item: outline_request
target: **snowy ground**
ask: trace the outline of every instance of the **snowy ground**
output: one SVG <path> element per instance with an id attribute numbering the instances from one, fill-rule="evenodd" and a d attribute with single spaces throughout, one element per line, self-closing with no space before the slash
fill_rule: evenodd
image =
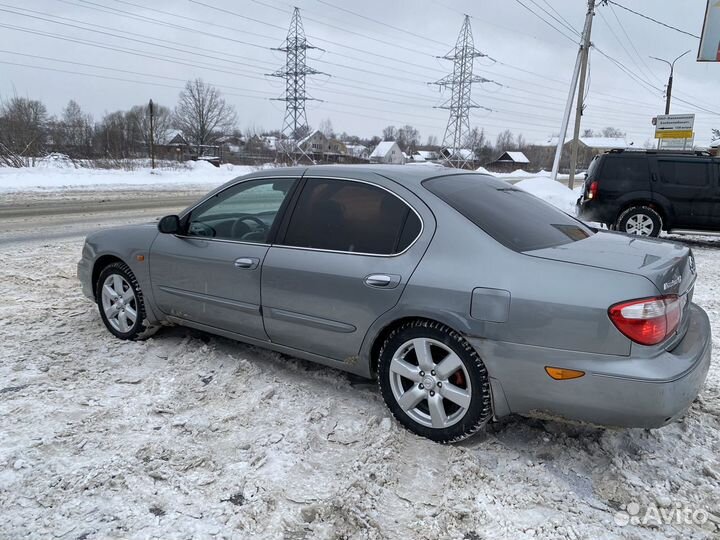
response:
<path id="1" fill-rule="evenodd" d="M 32 240 L 0 246 L 0 426 L 0 538 L 40 537 L 79 538 L 227 537 L 240 538 L 460 538 L 714 538 L 720 534 L 719 521 L 696 524 L 627 524 L 625 508 L 673 510 L 676 505 L 720 515 L 720 339 L 714 338 L 713 366 L 703 392 L 683 421 L 659 430 L 601 430 L 515 417 L 490 426 L 488 432 L 456 446 L 441 446 L 403 431 L 390 417 L 374 385 L 327 368 L 186 329 L 169 328 L 144 343 L 121 343 L 104 330 L 94 305 L 82 296 L 74 273 L 83 237 L 70 236 L 55 240 Z M 720 241 L 693 237 L 699 277 L 694 300 L 709 312 L 716 337 L 720 335 Z"/>

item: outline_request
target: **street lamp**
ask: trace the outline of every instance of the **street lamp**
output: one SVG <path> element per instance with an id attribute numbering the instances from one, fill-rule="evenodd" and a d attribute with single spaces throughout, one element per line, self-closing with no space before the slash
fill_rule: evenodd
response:
<path id="1" fill-rule="evenodd" d="M 672 89 L 673 81 L 674 68 L 675 62 L 687 54 L 691 52 L 691 50 L 688 50 L 676 58 L 671 62 L 670 61 L 652 56 L 650 58 L 666 63 L 670 66 L 670 73 L 668 81 L 666 96 L 666 102 L 665 113 L 667 116 L 670 112 L 670 106 Z"/>

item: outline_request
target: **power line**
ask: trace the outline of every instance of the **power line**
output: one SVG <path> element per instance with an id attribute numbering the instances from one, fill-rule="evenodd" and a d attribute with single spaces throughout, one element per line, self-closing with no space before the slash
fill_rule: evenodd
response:
<path id="1" fill-rule="evenodd" d="M 660 82 L 658 78 L 651 69 L 643 56 L 639 52 L 633 41 L 619 17 L 616 11 L 613 6 L 609 4 L 610 9 L 617 22 L 625 36 L 631 47 L 634 51 L 637 57 L 644 66 L 648 74 L 658 82 Z"/>
<path id="2" fill-rule="evenodd" d="M 574 43 L 575 43 L 575 38 L 570 36 L 561 30 L 556 26 L 540 15 L 527 5 L 521 0 L 514 0 L 521 6 L 543 22 L 547 25 L 555 30 L 556 32 Z"/>
<path id="3" fill-rule="evenodd" d="M 568 23 L 565 19 L 561 19 L 557 17 L 535 1 L 536 0 L 528 0 L 535 6 L 557 22 L 563 27 L 568 30 L 572 33 L 579 37 L 580 37 L 580 33 Z"/>
<path id="4" fill-rule="evenodd" d="M 691 33 L 681 29 L 658 20 L 654 18 L 634 10 L 616 2 L 612 0 L 602 0 L 606 3 L 614 5 L 622 9 L 667 28 L 689 36 L 700 40 L 700 36 Z"/>

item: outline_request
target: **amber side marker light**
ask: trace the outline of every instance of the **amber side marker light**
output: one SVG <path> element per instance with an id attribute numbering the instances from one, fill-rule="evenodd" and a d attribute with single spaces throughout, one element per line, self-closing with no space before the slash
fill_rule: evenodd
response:
<path id="1" fill-rule="evenodd" d="M 585 375 L 585 372 L 575 370 L 560 368 L 546 366 L 545 370 L 549 376 L 555 380 L 567 380 L 579 378 Z"/>
<path id="2" fill-rule="evenodd" d="M 144 255 L 137 255 L 136 257 L 137 261 L 139 261 L 141 262 L 145 260 L 145 259 Z"/>

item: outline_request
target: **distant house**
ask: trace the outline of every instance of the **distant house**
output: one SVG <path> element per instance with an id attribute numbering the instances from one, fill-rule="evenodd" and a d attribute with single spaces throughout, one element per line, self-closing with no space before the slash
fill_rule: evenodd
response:
<path id="1" fill-rule="evenodd" d="M 298 141 L 297 145 L 300 150 L 308 155 L 313 154 L 317 154 L 321 155 L 328 150 L 328 138 L 319 130 L 315 130 Z"/>
<path id="2" fill-rule="evenodd" d="M 514 170 L 527 168 L 530 163 L 530 161 L 523 152 L 517 151 L 505 151 L 495 160 L 489 163 L 485 166 L 488 170 L 500 172 L 509 172 Z"/>
<path id="3" fill-rule="evenodd" d="M 366 146 L 359 144 L 353 144 L 345 143 L 346 152 L 349 157 L 362 160 L 365 160 L 369 159 L 370 152 Z"/>
<path id="4" fill-rule="evenodd" d="M 378 144 L 370 155 L 370 162 L 373 163 L 398 164 L 404 164 L 404 160 L 403 153 L 396 141 L 383 141 Z"/>
<path id="5" fill-rule="evenodd" d="M 473 150 L 468 148 L 443 148 L 440 153 L 440 158 L 455 162 L 466 162 L 470 168 L 474 168 L 475 154 Z"/>
<path id="6" fill-rule="evenodd" d="M 419 150 L 414 152 L 411 158 L 413 161 L 420 162 L 435 162 L 439 161 L 440 157 L 439 153 L 435 151 L 431 150 Z"/>

